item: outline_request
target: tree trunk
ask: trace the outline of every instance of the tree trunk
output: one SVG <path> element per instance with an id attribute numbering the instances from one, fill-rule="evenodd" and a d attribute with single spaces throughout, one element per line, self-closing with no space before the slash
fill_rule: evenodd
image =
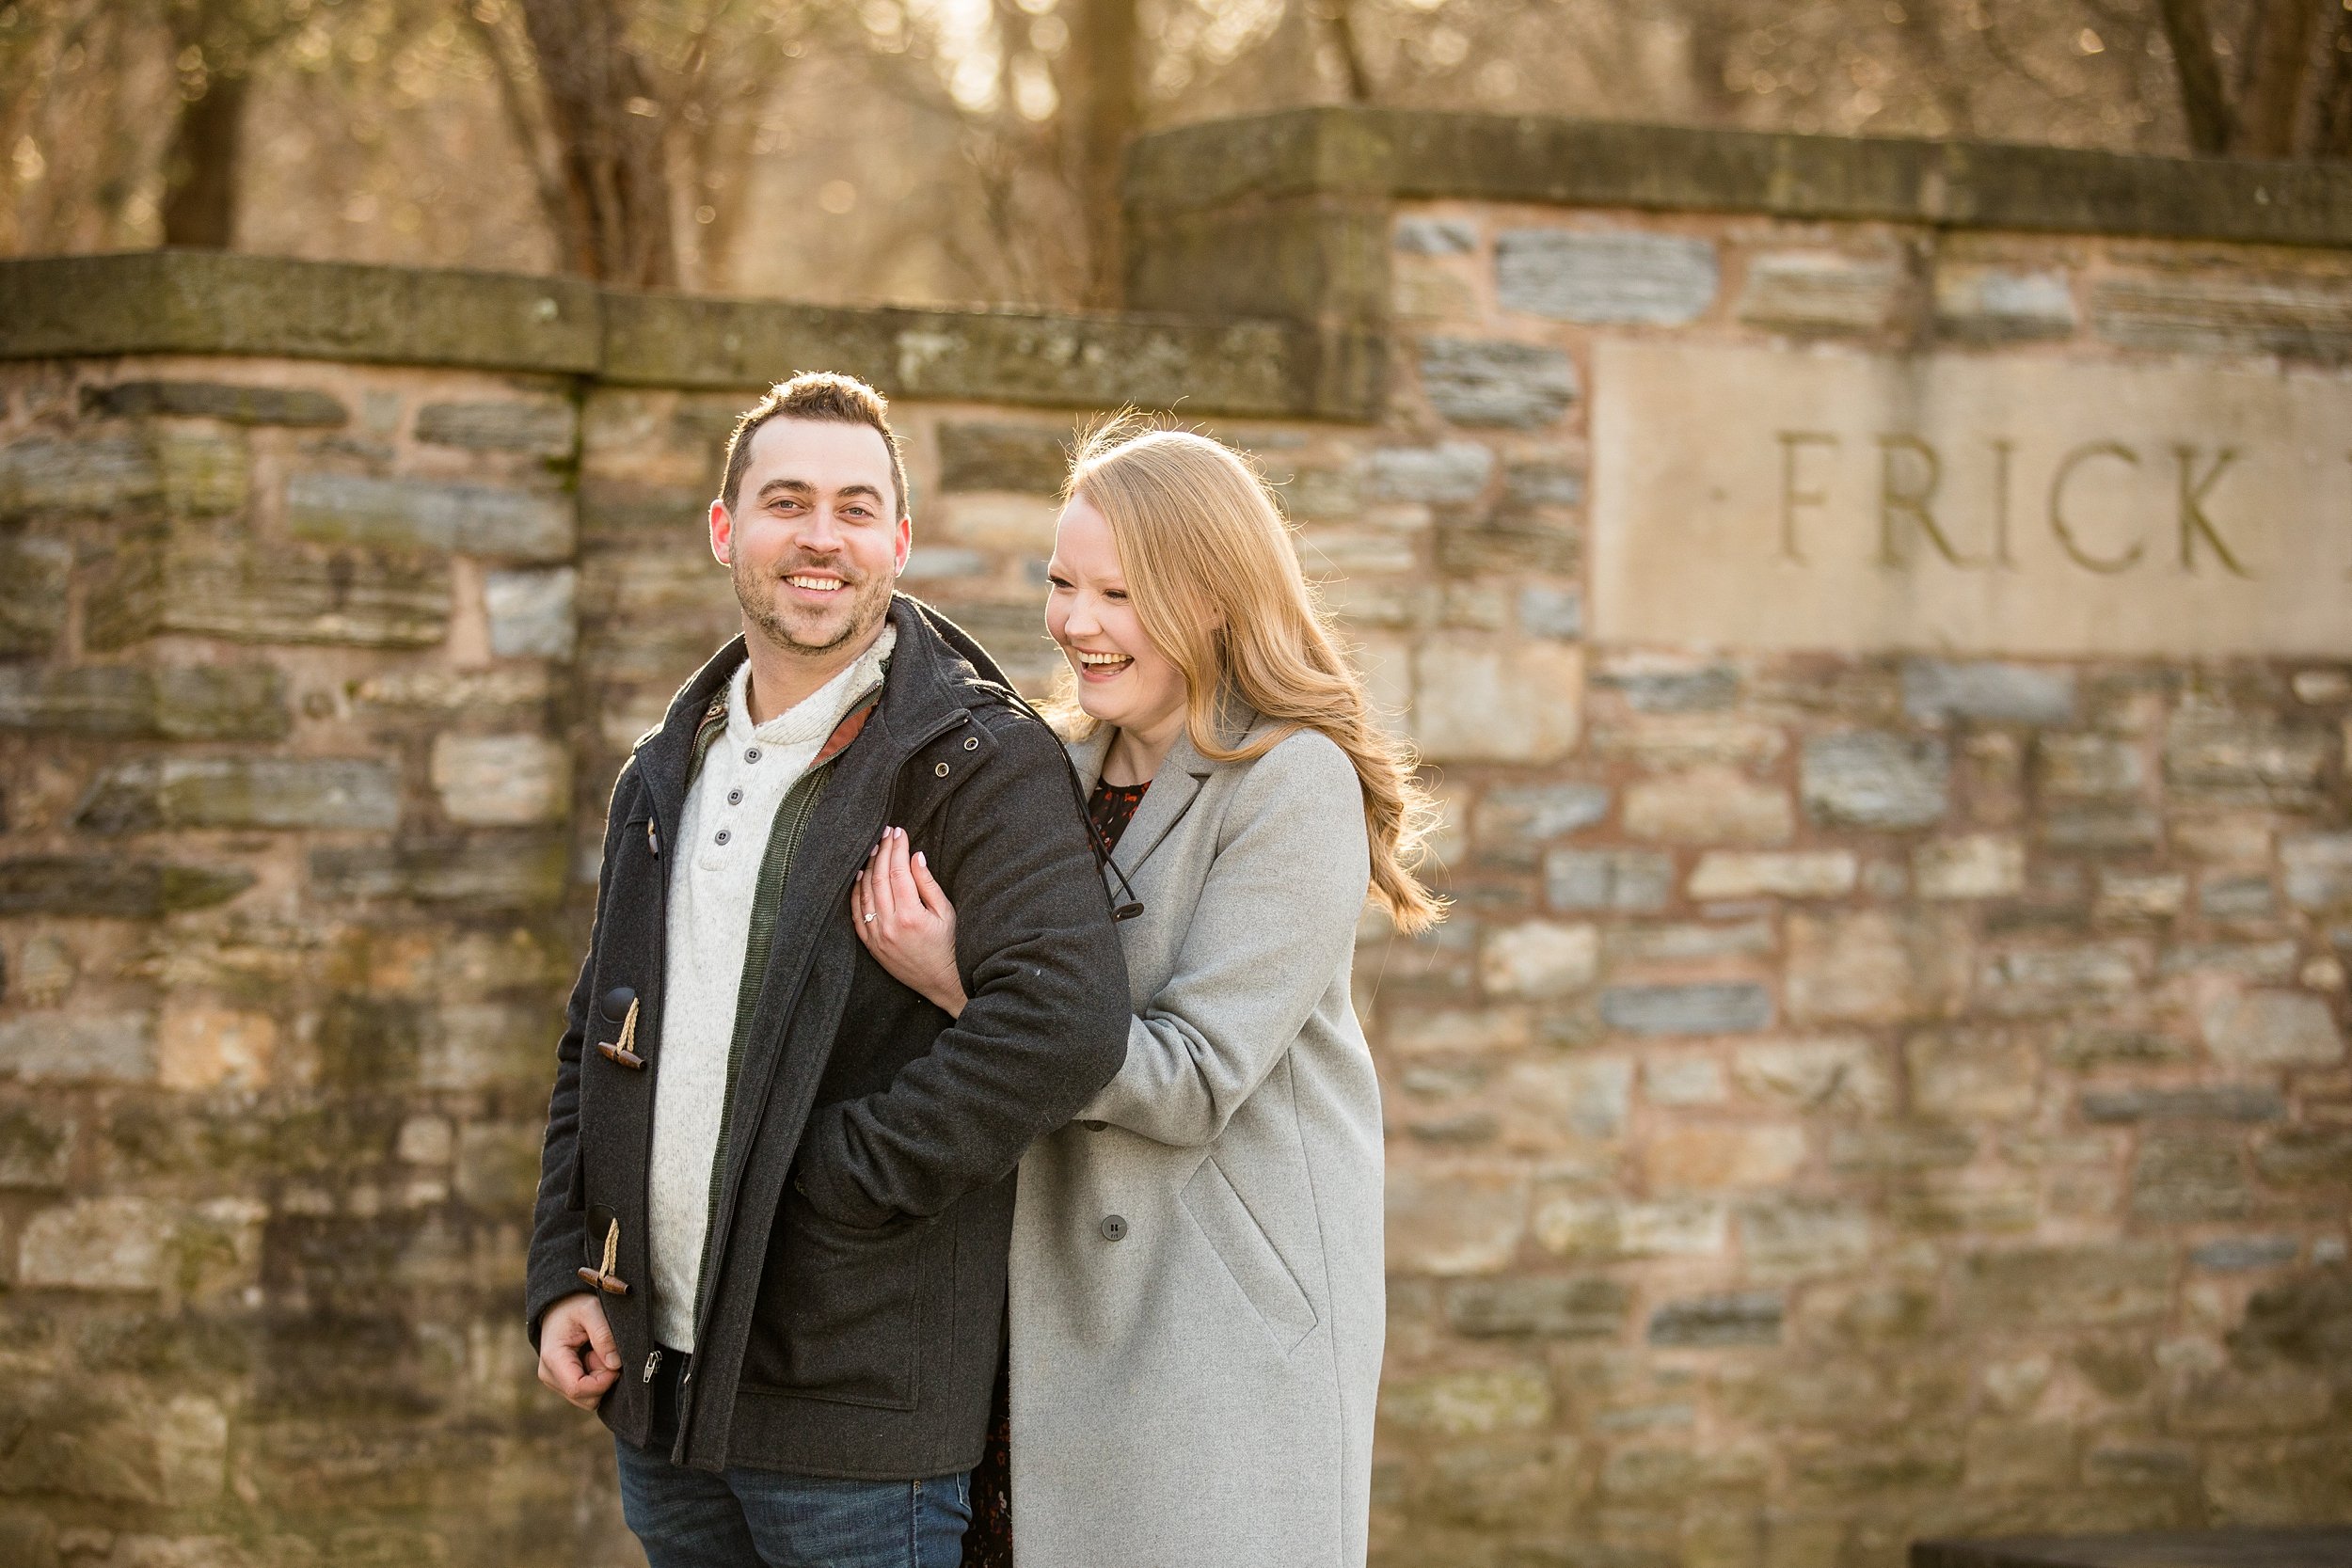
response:
<path id="1" fill-rule="evenodd" d="M 2173 54 L 2191 150 L 2201 154 L 2218 155 L 2229 151 L 2233 138 L 2232 119 L 2202 0 L 2159 0 L 2166 38 Z"/>
<path id="2" fill-rule="evenodd" d="M 1136 0 L 1085 0 L 1075 8 L 1065 87 L 1068 165 L 1081 202 L 1087 244 L 1086 305 L 1100 309 L 1117 308 L 1123 295 L 1124 230 L 1121 187 L 1125 152 L 1140 124 L 1140 40 Z"/>
<path id="3" fill-rule="evenodd" d="M 641 288 L 674 285 L 677 272 L 660 107 L 642 60 L 626 47 L 623 23 L 612 0 L 522 0 L 523 18 L 546 96 L 548 120 L 560 145 L 565 219 L 561 247 L 568 269 L 603 281 Z"/>
<path id="4" fill-rule="evenodd" d="M 2352 160 L 2352 15 L 2339 10 L 2313 87 L 2313 109 L 2307 155 L 2317 159 Z"/>
<path id="5" fill-rule="evenodd" d="M 2249 156 L 2284 159 L 2294 154 L 2296 130 L 2319 14 L 2320 0 L 2261 0 L 2253 14 L 2248 40 L 2249 72 L 2232 150 Z"/>
<path id="6" fill-rule="evenodd" d="M 182 104 L 166 164 L 166 195 L 162 210 L 163 242 L 166 245 L 227 250 L 233 243 L 238 195 L 240 148 L 248 81 L 245 76 L 216 74 L 211 77 L 202 97 Z"/>
<path id="7" fill-rule="evenodd" d="M 1376 85 L 1355 26 L 1349 0 L 1327 0 L 1317 12 L 1327 27 L 1343 67 L 1348 103 L 1368 105 L 1375 102 Z"/>

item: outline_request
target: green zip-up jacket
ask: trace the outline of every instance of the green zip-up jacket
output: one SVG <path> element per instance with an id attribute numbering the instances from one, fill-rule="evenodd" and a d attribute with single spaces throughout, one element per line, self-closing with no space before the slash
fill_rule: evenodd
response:
<path id="1" fill-rule="evenodd" d="M 693 1356 L 672 1458 L 698 1468 L 741 1465 L 828 1477 L 908 1481 L 968 1468 L 978 1460 L 1001 1341 L 1015 1165 L 1034 1138 L 1067 1122 L 1123 1061 L 1128 1014 L 1123 959 L 1058 740 L 1020 706 L 988 657 L 946 617 L 901 594 L 890 609 L 898 638 L 879 700 L 854 736 L 823 764 L 759 898 L 765 946 L 747 961 L 722 1158 L 716 1163 Z M 599 1412 L 622 1439 L 643 1446 L 650 1429 L 651 1291 L 645 1185 L 659 1053 L 668 863 L 706 711 L 746 655 L 738 638 L 693 676 L 620 772 L 609 812 L 594 931 L 559 1039 L 526 1295 L 531 1332 L 556 1300 L 596 1288 L 625 1362 Z M 970 1004 L 955 1021 L 888 975 L 855 939 L 848 908 L 851 880 L 884 825 L 903 827 L 958 906 L 958 959 Z"/>

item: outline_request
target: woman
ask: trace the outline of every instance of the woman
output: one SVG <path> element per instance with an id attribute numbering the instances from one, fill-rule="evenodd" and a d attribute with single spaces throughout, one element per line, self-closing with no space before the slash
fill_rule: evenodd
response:
<path id="1" fill-rule="evenodd" d="M 1352 949 L 1367 890 L 1406 931 L 1434 922 L 1442 906 L 1411 874 L 1428 811 L 1405 748 L 1373 723 L 1363 689 L 1313 602 L 1269 491 L 1238 454 L 1201 436 L 1120 423 L 1094 434 L 1073 465 L 1050 567 L 1046 626 L 1070 664 L 1057 713 L 1105 847 L 1120 927 L 1134 1013 L 1124 1068 L 1074 1123 L 1035 1145 L 1021 1166 L 1011 1258 L 1009 1384 L 1011 1498 L 1021 1568 L 1353 1568 L 1364 1559 L 1374 1408 L 1384 1335 L 1381 1121 L 1375 1074 L 1349 996 Z M 952 1013 L 964 1004 L 948 898 L 891 830 L 854 894 L 858 931 L 890 972 Z"/>

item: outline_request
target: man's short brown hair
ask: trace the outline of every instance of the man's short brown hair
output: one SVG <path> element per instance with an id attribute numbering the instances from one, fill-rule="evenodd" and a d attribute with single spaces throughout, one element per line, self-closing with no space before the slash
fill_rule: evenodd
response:
<path id="1" fill-rule="evenodd" d="M 895 496 L 893 521 L 909 514 L 907 483 L 899 444 L 888 421 L 886 398 L 872 387 L 852 376 L 834 372 L 803 372 L 774 386 L 739 418 L 728 440 L 721 499 L 731 514 L 736 510 L 752 438 L 759 426 L 775 418 L 866 425 L 882 436 L 889 458 Z"/>

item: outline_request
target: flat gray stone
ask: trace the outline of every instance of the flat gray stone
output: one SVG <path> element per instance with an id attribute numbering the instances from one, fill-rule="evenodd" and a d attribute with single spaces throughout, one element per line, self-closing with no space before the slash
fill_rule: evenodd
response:
<path id="1" fill-rule="evenodd" d="M 142 539 L 122 548 L 90 592 L 84 634 L 90 647 L 108 651 L 172 632 L 241 641 L 350 644 L 383 648 L 437 645 L 446 636 L 450 612 L 450 578 L 447 561 L 400 562 L 354 551 L 321 551 L 262 544 L 195 529 L 175 529 L 162 541 Z"/>
<path id="2" fill-rule="evenodd" d="M 2270 879 L 2262 874 L 2249 873 L 2244 875 L 2209 877 L 2199 884 L 2197 895 L 2198 911 L 2208 918 L 2219 920 L 2265 919 L 2277 911 L 2277 896 Z"/>
<path id="3" fill-rule="evenodd" d="M 1528 635 L 1574 641 L 1582 638 L 1584 627 L 1583 601 L 1580 590 L 1531 584 L 1521 588 L 1518 601 L 1519 627 Z"/>
<path id="4" fill-rule="evenodd" d="M 2242 1123 L 2277 1121 L 2284 1117 L 2287 1104 L 2277 1088 L 2266 1085 L 2217 1085 L 2175 1089 L 2127 1087 L 2083 1090 L 2079 1103 L 2085 1120 L 2103 1123 L 2129 1123 L 2153 1120 L 2195 1120 Z"/>
<path id="5" fill-rule="evenodd" d="M 151 1081 L 156 1074 L 152 1015 L 145 1012 L 91 1012 L 78 1009 L 22 1014 L 0 1022 L 0 1073 L 29 1082 Z"/>
<path id="6" fill-rule="evenodd" d="M 1799 787 L 1806 815 L 1824 825 L 1888 829 L 1924 828 L 1944 819 L 1949 805 L 1949 754 L 1943 741 L 1885 732 L 1858 731 L 1810 737 L 1803 746 Z"/>
<path id="7" fill-rule="evenodd" d="M 2300 948 L 2292 937 L 2273 941 L 2247 942 L 2208 942 L 2181 943 L 2167 948 L 2159 961 L 2159 973 L 2166 975 L 2209 972 L 2257 981 L 2284 982 L 2294 980 L 2299 967 Z"/>
<path id="8" fill-rule="evenodd" d="M 294 474 L 287 484 L 288 528 L 298 539 L 402 550 L 447 551 L 554 562 L 569 557 L 574 544 L 574 514 L 565 498 L 487 485 L 315 472 Z"/>
<path id="9" fill-rule="evenodd" d="M 574 449 L 578 425 L 577 412 L 570 403 L 556 400 L 501 401 L 432 403 L 420 409 L 415 429 L 416 438 L 422 442 L 477 451 L 503 451 L 545 456 L 567 456 Z"/>
<path id="10" fill-rule="evenodd" d="M 1618 986 L 1603 990 L 1599 1002 L 1600 1018 L 1611 1028 L 1645 1036 L 1708 1035 L 1751 1032 L 1768 1027 L 1773 1019 L 1770 993 L 1763 986 L 1751 982 L 1704 982 L 1685 984 Z"/>
<path id="11" fill-rule="evenodd" d="M 1656 851 L 1553 849 L 1543 861 L 1547 901 L 1554 910 L 1644 911 L 1663 909 L 1673 896 L 1674 866 L 1672 855 Z"/>
<path id="12" fill-rule="evenodd" d="M 2288 898 L 2296 908 L 2312 912 L 2352 911 L 2352 832 L 2294 835 L 2282 839 L 2280 849 Z"/>
<path id="13" fill-rule="evenodd" d="M 1901 305 L 1906 275 L 1893 261 L 1792 252 L 1757 255 L 1749 261 L 1736 312 L 1743 322 L 1787 332 L 1808 334 L 1864 334 L 1881 331 L 1892 324 Z"/>
<path id="14" fill-rule="evenodd" d="M 2246 1173 L 2239 1134 L 2162 1130 L 2142 1132 L 2130 1175 L 2129 1211 L 2137 1217 L 2162 1222 L 2234 1219 L 2246 1215 L 2253 1206 L 2253 1193 Z"/>
<path id="15" fill-rule="evenodd" d="M 1936 724 L 1956 719 L 2034 725 L 2057 725 L 2072 721 L 2076 703 L 2074 672 L 1991 661 L 1961 662 L 1915 658 L 1905 661 L 1902 673 L 1905 711 L 1917 722 Z"/>
<path id="16" fill-rule="evenodd" d="M 1475 442 L 1450 442 L 1436 446 L 1386 448 L 1374 451 L 1365 462 L 1362 489 L 1371 499 L 1462 505 L 1478 499 L 1484 493 L 1496 467 L 1492 450 Z"/>
<path id="17" fill-rule="evenodd" d="M 65 540 L 21 537 L 0 541 L 0 656 L 43 655 L 53 648 L 65 625 L 67 584 L 72 562 L 72 547 Z"/>
<path id="18" fill-rule="evenodd" d="M 1460 425 L 1534 428 L 1556 422 L 1581 394 L 1575 363 L 1561 350 L 1516 342 L 1430 337 L 1420 343 L 1420 372 L 1423 390 L 1434 409 L 1448 420 Z"/>
<path id="19" fill-rule="evenodd" d="M 998 491 L 1049 496 L 1059 494 L 1068 473 L 1073 445 L 1069 429 L 995 421 L 948 420 L 939 427 L 940 483 L 943 492 Z"/>
<path id="20" fill-rule="evenodd" d="M 2067 277 L 2058 272 L 1961 266 L 1939 268 L 1934 286 L 1934 321 L 1939 334 L 1963 342 L 1992 343 L 2071 337 L 2080 321 Z"/>
<path id="21" fill-rule="evenodd" d="M 77 827 L 101 833 L 146 832 L 187 828 L 389 830 L 400 819 L 400 776 L 395 766 L 369 759 L 259 757 L 143 758 L 116 766 L 100 774 L 74 816 Z"/>
<path id="22" fill-rule="evenodd" d="M 1502 785 L 1490 788 L 1477 805 L 1474 817 L 1476 835 L 1482 840 L 1539 844 L 1603 820 L 1609 810 L 1612 793 L 1604 786 L 1572 783 L 1542 785 Z"/>
<path id="23" fill-rule="evenodd" d="M 2166 782 L 2176 795 L 2226 804 L 2276 807 L 2314 803 L 2319 797 L 2326 770 L 2343 744 L 2339 732 L 2315 724 L 2286 724 L 2265 714 L 2240 714 L 2224 711 L 2189 711 L 2176 716 L 2165 740 L 2164 768 Z"/>
<path id="24" fill-rule="evenodd" d="M 2284 1236 L 2223 1237 L 2193 1247 L 2189 1257 L 2194 1267 L 2216 1272 L 2249 1272 L 2292 1264 L 2300 1256 L 2300 1243 L 2296 1238 Z"/>
<path id="25" fill-rule="evenodd" d="M 0 446 L 0 518 L 39 514 L 103 513 L 162 497 L 164 476 L 150 443 L 135 436 L 119 436 L 80 440 L 32 437 Z"/>
<path id="26" fill-rule="evenodd" d="M 86 856 L 49 855 L 0 860 L 0 914 L 50 914 L 117 918 L 154 918 L 180 911 L 208 907 L 233 898 L 256 880 L 250 871 L 135 861 L 114 855 Z"/>
<path id="27" fill-rule="evenodd" d="M 351 417 L 346 406 L 329 394 L 313 389 L 174 380 L 141 380 L 83 388 L 84 411 L 119 417 L 166 416 L 212 419 L 234 424 L 327 428 L 344 426 Z"/>
<path id="28" fill-rule="evenodd" d="M 1585 474 L 1581 470 L 1556 462 L 1541 461 L 1512 462 L 1505 467 L 1503 504 L 1508 510 L 1520 511 L 1547 508 L 1575 508 L 1582 505 L 1585 496 Z"/>
<path id="29" fill-rule="evenodd" d="M 2258 1140 L 2254 1155 L 2257 1168 L 2267 1181 L 2291 1185 L 2319 1182 L 2337 1184 L 2352 1180 L 2352 1126 L 2290 1126 L 2271 1130 Z"/>
<path id="30" fill-rule="evenodd" d="M 2346 1048 L 2328 1001 L 2312 992 L 2280 989 L 2251 990 L 2235 996 L 2222 995 L 2206 1006 L 2201 1020 L 2208 1048 L 2216 1058 L 2245 1068 L 2331 1068 L 2341 1064 Z"/>
<path id="31" fill-rule="evenodd" d="M 56 1190 L 66 1184 L 75 1124 L 72 1120 L 51 1115 L 38 1115 L 23 1106 L 0 1110 L 0 1190 Z"/>
<path id="32" fill-rule="evenodd" d="M 578 573 L 569 565 L 539 570 L 489 571 L 485 578 L 485 597 L 493 652 L 501 657 L 543 657 L 567 661 L 573 657 L 577 641 L 576 589 Z"/>
<path id="33" fill-rule="evenodd" d="M 1779 1343 L 1785 1308 L 1781 1295 L 1770 1292 L 1735 1292 L 1666 1302 L 1651 1314 L 1645 1335 L 1650 1344 L 1687 1347 L 1720 1347 Z"/>
<path id="34" fill-rule="evenodd" d="M 1460 1282 L 1449 1289 L 1445 1300 L 1446 1320 L 1456 1332 L 1472 1337 L 1528 1335 L 1549 1338 L 1613 1338 L 1622 1327 L 1631 1296 L 1626 1285 L 1603 1275 L 1561 1277 L 1527 1276 Z"/>
<path id="35" fill-rule="evenodd" d="M 1720 710 L 1733 706 L 1740 694 L 1739 672 L 1727 665 L 1716 664 L 1673 667 L 1628 664 L 1597 668 L 1589 678 L 1596 688 L 1618 690 L 1635 710 L 1650 713 L 1677 713 Z"/>
<path id="36" fill-rule="evenodd" d="M 1469 255 L 1476 250 L 1478 240 L 1476 226 L 1465 219 L 1423 217 L 1405 217 L 1396 222 L 1393 232 L 1394 248 L 1400 252 L 1424 256 Z"/>
<path id="37" fill-rule="evenodd" d="M 61 668 L 19 665 L 0 667 L 0 731 L 197 739 L 275 739 L 286 734 L 291 724 L 280 672 L 268 665 L 88 666 Z"/>
<path id="38" fill-rule="evenodd" d="M 943 581 L 984 576 L 993 567 L 993 558 L 981 551 L 963 547 L 918 545 L 911 553 L 907 566 L 901 574 L 901 580 L 908 582 Z"/>
<path id="39" fill-rule="evenodd" d="M 373 846 L 314 848 L 310 859 L 310 886 L 316 895 L 326 899 L 405 899 L 426 904 L 507 909 L 552 906 L 564 897 L 567 868 L 566 847 L 562 839 L 542 834 L 483 834 L 463 841 L 394 847 Z"/>
<path id="40" fill-rule="evenodd" d="M 1973 1160 L 1977 1147 L 1976 1135 L 1964 1128 L 1928 1122 L 1911 1122 L 1873 1127 L 1839 1128 L 1833 1132 L 1829 1154 L 1830 1167 L 1841 1171 L 1912 1171 L 1963 1166 Z"/>
<path id="41" fill-rule="evenodd" d="M 1704 313 L 1712 304 L 1719 285 L 1719 263 L 1714 245 L 1700 239 L 1632 232 L 1595 233 L 1543 229 L 1506 230 L 1498 237 L 1496 261 L 1498 299 L 1503 308 L 1556 320 L 1597 324 L 1683 325 Z"/>
<path id="42" fill-rule="evenodd" d="M 2217 282 L 2185 279 L 2118 277 L 2093 285 L 2090 318 L 2093 332 L 2105 341 L 2127 348 L 2213 355 L 2278 356 L 2339 365 L 2352 359 L 2352 288 L 2342 282 L 2315 279 L 2309 283 Z"/>

